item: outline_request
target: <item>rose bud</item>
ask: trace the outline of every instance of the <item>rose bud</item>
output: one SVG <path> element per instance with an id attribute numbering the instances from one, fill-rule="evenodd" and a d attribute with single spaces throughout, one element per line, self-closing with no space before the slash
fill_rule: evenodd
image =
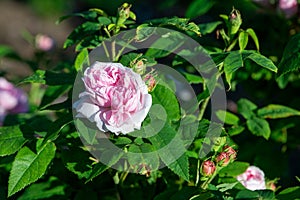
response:
<path id="1" fill-rule="evenodd" d="M 216 167 L 213 161 L 209 160 L 206 161 L 205 160 L 202 164 L 201 169 L 201 174 L 205 176 L 209 176 L 213 175 L 216 169 Z"/>
<path id="2" fill-rule="evenodd" d="M 227 145 L 222 149 L 229 155 L 229 156 L 233 161 L 235 159 L 237 154 L 235 150 L 231 147 Z"/>
<path id="3" fill-rule="evenodd" d="M 251 166 L 247 168 L 247 169 L 244 173 L 238 176 L 237 175 L 237 180 L 246 188 L 253 191 L 256 190 L 262 190 L 266 189 L 266 186 L 264 176 L 264 172 L 257 167 L 255 166 Z"/>
<path id="4" fill-rule="evenodd" d="M 217 156 L 216 161 L 217 163 L 222 166 L 227 166 L 229 164 L 230 160 L 230 155 L 226 152 L 222 152 Z"/>
<path id="5" fill-rule="evenodd" d="M 139 60 L 133 67 L 133 70 L 137 73 L 143 75 L 145 73 L 146 69 L 146 65 L 145 65 L 143 60 Z"/>
<path id="6" fill-rule="evenodd" d="M 231 35 L 235 35 L 238 31 L 242 23 L 242 20 L 241 15 L 239 11 L 235 9 L 233 9 L 229 16 L 229 22 L 228 27 L 230 36 Z"/>
<path id="7" fill-rule="evenodd" d="M 274 191 L 276 190 L 276 185 L 275 184 L 276 180 L 274 181 L 273 179 L 272 181 L 268 181 L 266 185 L 266 188 L 271 190 Z"/>

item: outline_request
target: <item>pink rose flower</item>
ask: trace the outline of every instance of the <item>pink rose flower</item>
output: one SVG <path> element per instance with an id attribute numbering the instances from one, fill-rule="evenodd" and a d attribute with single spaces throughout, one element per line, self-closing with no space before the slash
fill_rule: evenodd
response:
<path id="1" fill-rule="evenodd" d="M 132 69 L 125 67 L 119 63 L 112 63 L 96 62 L 86 69 L 84 73 L 83 81 L 85 85 L 85 91 L 79 94 L 79 100 L 74 103 L 73 107 L 76 109 L 77 113 L 76 117 L 83 118 L 87 118 L 90 122 L 95 122 L 100 131 L 111 131 L 117 135 L 121 133 L 125 134 L 134 131 L 134 129 L 140 129 L 142 123 L 147 115 L 152 104 L 152 98 L 150 94 L 148 94 L 148 88 L 142 80 L 141 76 L 133 71 Z"/>
<path id="2" fill-rule="evenodd" d="M 47 51 L 51 50 L 54 46 L 54 40 L 50 37 L 46 35 L 40 34 L 38 34 L 35 39 L 36 48 L 43 51 Z"/>
<path id="3" fill-rule="evenodd" d="M 264 172 L 257 167 L 255 166 L 250 166 L 244 173 L 238 176 L 237 175 L 237 180 L 246 188 L 253 191 L 256 190 L 262 190 L 266 189 L 266 186 L 264 176 Z"/>
<path id="4" fill-rule="evenodd" d="M 283 12 L 287 19 L 288 18 L 289 18 L 295 15 L 298 11 L 298 5 L 297 0 L 279 0 L 279 9 Z"/>
<path id="5" fill-rule="evenodd" d="M 1 126 L 4 120 L 4 119 L 7 114 L 14 114 L 18 113 L 27 112 L 28 110 L 28 103 L 26 94 L 20 89 L 16 88 L 9 82 L 4 78 L 1 77 L 0 80 L 0 122 Z"/>

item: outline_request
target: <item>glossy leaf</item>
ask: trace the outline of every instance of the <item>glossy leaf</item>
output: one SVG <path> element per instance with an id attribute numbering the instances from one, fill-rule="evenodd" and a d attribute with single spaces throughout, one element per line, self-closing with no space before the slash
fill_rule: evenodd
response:
<path id="1" fill-rule="evenodd" d="M 214 1 L 210 0 L 194 0 L 189 6 L 187 9 L 186 13 L 186 17 L 190 18 L 194 18 L 198 16 L 200 16 L 204 14 L 208 11 L 209 11 L 212 6 L 214 5 Z"/>
<path id="2" fill-rule="evenodd" d="M 233 125 L 237 125 L 239 121 L 239 120 L 238 116 L 234 115 L 234 114 L 227 111 L 222 110 L 218 110 L 216 113 L 217 117 L 220 119 L 225 119 L 224 123 L 227 124 Z"/>
<path id="3" fill-rule="evenodd" d="M 253 112 L 257 107 L 254 103 L 247 99 L 241 98 L 243 99 L 241 99 L 237 102 L 238 108 L 238 112 L 246 119 L 248 119 L 252 117 L 253 115 L 254 117 L 254 112 Z"/>
<path id="4" fill-rule="evenodd" d="M 54 157 L 56 149 L 54 143 L 50 142 L 40 148 L 36 153 L 27 147 L 23 147 L 18 153 L 15 158 L 9 178 L 8 191 L 8 196 L 12 195 L 19 191 L 28 185 L 38 180 L 42 176 L 43 176 L 47 169 L 50 163 Z"/>
<path id="5" fill-rule="evenodd" d="M 77 55 L 74 66 L 75 66 L 76 71 L 78 71 L 82 69 L 84 64 L 85 64 L 89 65 L 88 54 L 89 53 L 87 49 L 86 48 L 84 49 Z"/>
<path id="6" fill-rule="evenodd" d="M 279 69 L 278 74 L 280 76 L 285 74 L 291 72 L 299 70 L 300 66 L 300 34 L 295 34 L 290 40 L 286 46 L 284 50 L 283 55 L 280 62 L 278 66 Z"/>
<path id="7" fill-rule="evenodd" d="M 296 199 L 300 197 L 300 186 L 297 186 L 293 187 L 287 188 L 281 191 L 281 192 L 275 197 L 279 200 Z"/>
<path id="8" fill-rule="evenodd" d="M 253 134 L 258 136 L 262 136 L 266 139 L 269 139 L 271 132 L 269 124 L 265 119 L 256 117 L 251 117 L 253 118 L 248 119 L 246 123 L 248 128 Z"/>
<path id="9" fill-rule="evenodd" d="M 246 58 L 251 60 L 262 67 L 263 67 L 271 71 L 276 72 L 277 72 L 277 68 L 271 60 L 262 55 L 258 53 L 253 53 Z"/>
<path id="10" fill-rule="evenodd" d="M 222 22 L 220 21 L 214 21 L 216 22 L 211 22 L 203 24 L 200 24 L 198 25 L 200 29 L 201 34 L 204 35 L 211 33 L 216 29 L 218 25 L 222 24 Z"/>
<path id="11" fill-rule="evenodd" d="M 23 135 L 22 131 L 21 131 L 19 126 L 12 126 L 8 127 L 0 127 L 0 156 L 4 156 L 12 154 L 18 151 L 26 142 L 26 140 Z"/>
<path id="12" fill-rule="evenodd" d="M 258 51 L 259 51 L 260 47 L 259 49 L 259 43 L 258 38 L 256 34 L 252 28 L 248 28 L 246 31 L 253 40 L 255 44 Z"/>
<path id="13" fill-rule="evenodd" d="M 220 170 L 219 175 L 223 177 L 224 176 L 228 176 L 235 177 L 245 172 L 248 167 L 249 167 L 249 163 L 237 161 L 236 161 L 232 163 L 231 163 L 227 166 Z"/>
<path id="14" fill-rule="evenodd" d="M 290 108 L 286 106 L 273 104 L 271 104 L 267 106 L 262 108 L 257 111 L 258 116 L 265 118 L 275 119 L 280 118 L 286 118 L 292 116 L 298 116 L 300 115 L 300 111 Z"/>
<path id="15" fill-rule="evenodd" d="M 243 67 L 243 63 L 242 56 L 239 51 L 232 51 L 234 52 L 230 52 L 230 54 L 225 58 L 224 63 L 224 70 L 227 83 L 231 86 L 231 81 L 233 73 L 239 69 L 239 68 Z"/>
<path id="16" fill-rule="evenodd" d="M 239 46 L 241 51 L 245 49 L 248 43 L 248 33 L 244 31 L 241 31 L 239 34 L 238 41 L 239 39 Z"/>

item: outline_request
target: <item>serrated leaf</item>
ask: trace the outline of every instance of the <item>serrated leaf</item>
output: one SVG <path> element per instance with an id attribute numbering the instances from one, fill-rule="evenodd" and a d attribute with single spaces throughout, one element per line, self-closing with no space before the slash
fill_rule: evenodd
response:
<path id="1" fill-rule="evenodd" d="M 71 17 L 75 17 L 75 16 L 84 18 L 88 20 L 95 19 L 97 17 L 97 13 L 93 11 L 92 12 L 92 8 L 91 11 L 87 11 L 79 13 L 75 13 L 68 15 L 60 17 L 56 22 L 56 24 L 58 24 L 67 19 Z"/>
<path id="2" fill-rule="evenodd" d="M 256 34 L 252 28 L 248 28 L 246 31 L 250 36 L 253 40 L 255 44 L 258 51 L 259 51 L 259 42 Z"/>
<path id="3" fill-rule="evenodd" d="M 99 31 L 102 25 L 100 23 L 96 22 L 91 22 L 89 21 L 82 24 L 75 28 L 67 38 L 64 44 L 64 48 L 67 48 L 75 44 L 77 44 L 85 38 L 92 35 L 97 35 L 96 32 Z"/>
<path id="4" fill-rule="evenodd" d="M 238 108 L 238 112 L 246 119 L 248 119 L 255 115 L 253 111 L 258 107 L 254 104 L 254 103 L 247 99 L 241 98 L 243 99 L 240 99 L 237 103 Z"/>
<path id="5" fill-rule="evenodd" d="M 27 83 L 38 83 L 50 85 L 73 85 L 75 79 L 75 75 L 73 74 L 65 73 L 61 73 L 49 71 L 40 70 L 36 70 L 33 75 L 30 76 L 21 81 L 20 84 Z"/>
<path id="6" fill-rule="evenodd" d="M 171 120 L 178 120 L 180 117 L 180 110 L 178 102 L 176 97 L 173 91 L 165 86 L 158 84 L 155 88 L 153 92 L 151 93 L 152 97 L 152 105 L 159 104 L 164 108 L 167 114 L 168 119 Z"/>
<path id="7" fill-rule="evenodd" d="M 265 118 L 275 119 L 280 118 L 286 118 L 292 116 L 298 116 L 300 115 L 300 111 L 290 108 L 286 106 L 273 104 L 271 104 L 267 106 L 262 108 L 257 111 L 258 116 Z"/>
<path id="8" fill-rule="evenodd" d="M 219 173 L 219 176 L 224 177 L 224 176 L 228 176 L 235 177 L 245 172 L 248 167 L 249 167 L 249 163 L 237 161 L 236 161 L 232 163 L 231 163 L 227 166 L 221 169 Z"/>
<path id="9" fill-rule="evenodd" d="M 50 177 L 50 178 L 47 182 L 37 183 L 32 185 L 25 190 L 21 197 L 20 197 L 16 200 L 34 200 L 47 199 L 54 196 L 62 196 L 66 194 L 65 190 L 67 186 L 61 183 L 60 182 L 56 177 Z"/>
<path id="10" fill-rule="evenodd" d="M 250 59 L 251 60 L 262 67 L 263 67 L 271 71 L 276 72 L 277 72 L 278 69 L 277 68 L 271 60 L 264 56 L 258 53 L 253 53 L 249 55 L 246 59 Z"/>
<path id="11" fill-rule="evenodd" d="M 90 175 L 85 183 L 86 183 L 93 180 L 95 178 L 100 175 L 107 170 L 112 166 L 116 164 L 122 157 L 124 154 L 124 152 L 122 151 L 120 151 L 112 153 L 111 150 L 106 150 L 108 151 L 104 151 L 101 155 L 103 160 L 107 165 L 104 164 L 100 162 L 94 165 L 94 166 Z"/>
<path id="12" fill-rule="evenodd" d="M 278 71 L 278 75 L 280 76 L 293 71 L 299 70 L 300 66 L 300 35 L 299 33 L 295 35 L 289 40 L 289 41 L 284 50 L 283 55 L 280 62 L 278 66 L 279 70 Z"/>
<path id="13" fill-rule="evenodd" d="M 220 21 L 214 21 L 216 22 L 211 22 L 203 24 L 200 24 L 198 25 L 200 29 L 201 34 L 204 35 L 211 33 L 216 29 L 218 25 L 222 24 L 222 22 Z"/>
<path id="14" fill-rule="evenodd" d="M 281 191 L 281 192 L 275 197 L 279 200 L 296 199 L 299 199 L 300 195 L 300 186 L 297 186 L 293 187 L 287 188 Z"/>
<path id="15" fill-rule="evenodd" d="M 194 18 L 198 16 L 200 16 L 204 14 L 208 11 L 209 11 L 212 6 L 213 6 L 215 2 L 211 0 L 194 0 L 189 6 L 187 9 L 186 13 L 186 17 L 190 18 Z"/>
<path id="16" fill-rule="evenodd" d="M 136 29 L 136 35 L 135 37 L 136 41 L 141 42 L 147 40 L 154 32 L 155 28 L 147 26 L 149 25 L 147 24 L 143 24 L 139 25 Z"/>
<path id="17" fill-rule="evenodd" d="M 169 125 L 167 123 L 164 128 L 158 133 L 154 136 L 148 138 L 149 140 L 156 149 L 158 152 L 159 156 L 161 159 L 167 166 L 170 169 L 175 173 L 187 181 L 189 180 L 189 167 L 188 156 L 184 153 L 186 150 L 184 147 L 183 141 L 180 137 L 176 130 Z"/>
<path id="18" fill-rule="evenodd" d="M 45 108 L 47 106 L 57 99 L 59 97 L 66 93 L 66 91 L 70 89 L 71 87 L 72 86 L 65 85 L 61 85 L 59 86 L 48 86 L 48 87 L 45 92 L 41 101 L 40 108 L 41 109 Z"/>
<path id="19" fill-rule="evenodd" d="M 257 136 L 262 136 L 266 139 L 269 139 L 271 132 L 269 124 L 265 119 L 257 117 L 253 117 L 249 119 L 248 119 L 246 123 L 247 123 L 247 126 L 251 133 L 252 133 Z"/>
<path id="20" fill-rule="evenodd" d="M 11 196 L 25 187 L 30 184 L 38 180 L 42 176 L 43 176 L 55 155 L 56 148 L 54 143 L 50 142 L 43 146 L 35 153 L 30 149 L 28 147 L 24 147 L 20 150 L 16 156 L 12 166 L 12 169 L 10 173 L 8 187 L 8 196 Z"/>
<path id="21" fill-rule="evenodd" d="M 239 46 L 241 51 L 245 49 L 248 43 L 248 33 L 244 31 L 241 31 L 239 34 L 238 41 L 239 39 Z"/>
<path id="22" fill-rule="evenodd" d="M 228 56 L 225 58 L 224 63 L 224 70 L 227 83 L 231 86 L 231 81 L 233 73 L 239 69 L 239 68 L 243 67 L 243 63 L 242 56 L 239 51 L 232 51 L 234 52 L 230 52 Z"/>
<path id="23" fill-rule="evenodd" d="M 88 52 L 88 51 L 86 48 L 82 50 L 77 56 L 75 60 L 74 66 L 75 66 L 76 71 L 80 71 L 83 67 L 84 64 L 89 65 Z"/>
<path id="24" fill-rule="evenodd" d="M 239 120 L 238 116 L 234 115 L 234 114 L 227 111 L 222 110 L 218 110 L 216 113 L 217 117 L 221 120 L 225 119 L 224 123 L 226 124 L 233 125 L 237 125 L 239 121 Z"/>
<path id="25" fill-rule="evenodd" d="M 12 154 L 18 151 L 26 142 L 26 140 L 23 135 L 22 131 L 21 131 L 19 126 L 12 126 L 8 127 L 0 127 L 0 156 L 4 156 Z"/>
<path id="26" fill-rule="evenodd" d="M 143 167 L 144 164 L 147 170 L 156 171 L 159 167 L 159 158 L 158 154 L 153 146 L 147 143 L 143 143 L 139 145 L 133 144 L 130 145 L 128 150 L 129 152 L 128 157 L 128 161 L 131 166 L 131 167 L 135 168 L 136 172 L 140 173 L 140 171 Z"/>

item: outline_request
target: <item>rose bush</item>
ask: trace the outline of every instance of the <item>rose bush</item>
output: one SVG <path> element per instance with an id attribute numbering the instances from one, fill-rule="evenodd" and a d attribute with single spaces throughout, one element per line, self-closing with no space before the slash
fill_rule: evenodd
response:
<path id="1" fill-rule="evenodd" d="M 86 118 L 92 122 L 95 122 L 99 130 L 106 132 L 106 131 L 110 131 L 118 135 L 120 133 L 126 134 L 140 128 L 152 104 L 152 99 L 150 94 L 148 94 L 148 89 L 146 85 L 139 74 L 135 73 L 132 69 L 124 67 L 121 63 L 110 63 L 96 62 L 85 70 L 83 80 L 85 87 L 85 92 L 80 93 L 78 101 L 73 105 L 77 112 L 76 117 Z"/>

